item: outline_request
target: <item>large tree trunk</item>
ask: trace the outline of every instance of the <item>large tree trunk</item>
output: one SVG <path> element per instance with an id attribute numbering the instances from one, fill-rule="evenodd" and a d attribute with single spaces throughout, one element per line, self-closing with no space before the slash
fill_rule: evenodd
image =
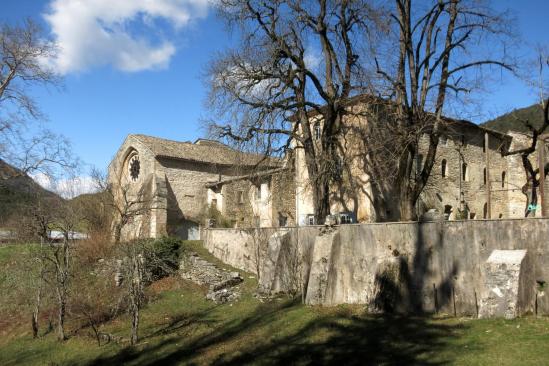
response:
<path id="1" fill-rule="evenodd" d="M 312 137 L 309 118 L 306 112 L 303 112 L 300 120 L 303 138 L 303 148 L 305 160 L 305 166 L 309 177 L 308 181 L 311 186 L 313 201 L 313 205 L 316 224 L 323 224 L 326 217 L 330 212 L 329 192 L 330 176 L 321 170 L 324 163 L 322 153 L 323 147 L 315 146 Z"/>
<path id="2" fill-rule="evenodd" d="M 398 204 L 399 206 L 399 211 L 400 221 L 413 221 L 417 220 L 417 214 L 415 205 L 415 201 L 409 194 L 405 193 L 401 193 Z"/>
<path id="3" fill-rule="evenodd" d="M 320 225 L 324 224 L 326 218 L 330 213 L 330 201 L 329 190 L 330 180 L 327 175 L 323 175 L 317 178 L 317 184 L 313 188 L 313 194 L 316 224 Z"/>
<path id="4" fill-rule="evenodd" d="M 535 215 L 535 210 L 530 209 L 537 206 L 537 188 L 539 185 L 539 181 L 536 177 L 536 173 L 529 159 L 529 154 L 522 154 L 522 161 L 526 176 L 526 184 L 522 188 L 522 192 L 526 195 L 527 199 L 525 210 L 525 217 L 529 217 L 531 215 Z"/>

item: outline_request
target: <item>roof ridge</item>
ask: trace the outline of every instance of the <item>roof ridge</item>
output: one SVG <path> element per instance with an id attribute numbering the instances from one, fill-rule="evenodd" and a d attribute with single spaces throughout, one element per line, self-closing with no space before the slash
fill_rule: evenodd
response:
<path id="1" fill-rule="evenodd" d="M 132 138 L 138 141 L 156 157 L 180 159 L 227 165 L 237 165 L 243 163 L 246 165 L 253 165 L 259 163 L 266 156 L 256 153 L 243 151 L 220 142 L 215 144 L 206 143 L 208 144 L 195 143 L 188 141 L 177 141 L 159 137 L 140 134 L 129 134 L 127 138 Z M 271 165 L 279 159 L 272 157 L 266 157 L 266 163 Z"/>
<path id="2" fill-rule="evenodd" d="M 132 136 L 137 138 L 142 137 L 149 138 L 157 140 L 161 140 L 165 141 L 178 143 L 183 144 L 188 144 L 193 145 L 193 143 L 189 141 L 182 141 L 174 140 L 156 136 L 141 134 L 130 134 L 127 136 Z"/>

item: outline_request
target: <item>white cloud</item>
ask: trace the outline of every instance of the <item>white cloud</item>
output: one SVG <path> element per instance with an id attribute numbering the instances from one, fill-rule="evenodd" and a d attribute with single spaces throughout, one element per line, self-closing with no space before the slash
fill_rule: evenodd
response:
<path id="1" fill-rule="evenodd" d="M 319 51 L 313 48 L 306 48 L 304 56 L 304 60 L 306 67 L 312 70 L 316 70 L 320 64 L 322 60 L 322 56 Z"/>
<path id="2" fill-rule="evenodd" d="M 176 31 L 189 24 L 192 20 L 206 17 L 210 0 L 52 0 L 49 11 L 44 15 L 60 48 L 60 53 L 53 66 L 61 73 L 87 70 L 92 67 L 110 64 L 120 70 L 130 72 L 167 67 L 171 58 L 176 52 L 175 44 L 158 35 L 163 30 L 154 21 L 159 20 L 167 21 Z M 157 35 L 157 39 L 153 41 L 151 37 L 139 36 L 134 33 L 136 23 L 147 30 L 141 34 Z"/>
<path id="3" fill-rule="evenodd" d="M 57 180 L 52 179 L 51 177 L 43 173 L 36 173 L 31 176 L 34 180 L 37 183 L 46 189 L 56 193 L 63 197 L 68 199 L 83 194 L 97 192 L 97 187 L 94 180 L 88 176 L 82 176 L 70 178 L 64 178 Z"/>

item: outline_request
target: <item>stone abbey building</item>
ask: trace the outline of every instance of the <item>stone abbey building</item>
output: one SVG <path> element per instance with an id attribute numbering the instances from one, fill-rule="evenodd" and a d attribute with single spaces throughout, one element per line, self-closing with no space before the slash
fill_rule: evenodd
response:
<path id="1" fill-rule="evenodd" d="M 531 137 L 521 133 L 503 133 L 466 121 L 445 118 L 432 171 L 426 186 L 417 203 L 418 215 L 435 212 L 449 220 L 515 218 L 524 218 L 528 205 L 528 198 L 523 189 L 527 181 L 521 155 L 509 155 L 505 153 L 531 146 Z M 363 167 L 367 165 L 366 143 L 360 131 L 368 131 L 368 126 L 377 115 L 373 110 L 378 105 L 363 102 L 364 97 L 360 96 L 348 103 L 350 112 L 343 122 L 340 146 L 344 147 L 340 159 L 346 173 L 340 180 L 344 183 L 332 187 L 330 197 L 330 213 L 339 218 L 339 222 L 370 222 L 381 221 L 376 217 L 380 211 L 375 208 L 377 198 L 368 175 Z M 298 222 L 302 225 L 315 224 L 311 184 L 306 167 L 303 149 L 296 149 L 295 156 L 296 188 L 296 207 Z M 413 171 L 420 173 L 429 145 L 429 136 L 425 134 L 419 138 L 419 151 L 414 163 Z M 537 170 L 541 151 L 543 151 L 542 161 L 548 161 L 549 153 L 542 135 L 535 152 L 530 155 L 530 161 Z M 540 190 L 549 191 L 549 185 L 546 179 L 544 186 L 538 189 L 538 204 L 530 208 L 529 217 L 542 216 L 542 204 L 547 211 L 547 203 L 541 201 Z M 315 113 L 310 118 L 314 139 L 318 141 L 323 127 L 321 118 Z M 386 213 L 386 217 L 391 217 L 390 209 L 399 209 L 393 198 Z M 548 169 L 544 162 L 546 174 Z"/>
<path id="2" fill-rule="evenodd" d="M 216 141 L 201 139 L 194 142 L 179 142 L 141 135 L 129 135 L 119 149 L 109 167 L 109 179 L 121 207 L 126 207 L 130 213 L 122 233 L 122 238 L 157 237 L 164 235 L 177 235 L 186 239 L 199 239 L 201 228 L 206 226 L 229 227 L 273 227 L 315 224 L 311 187 L 306 171 L 303 150 L 298 148 L 284 159 L 266 158 L 259 155 L 241 152 Z M 419 214 L 435 210 L 449 220 L 515 218 L 524 218 L 528 200 L 523 188 L 527 180 L 520 155 L 504 156 L 503 152 L 512 151 L 530 144 L 530 137 L 519 133 L 502 133 L 465 121 L 450 120 L 445 126 L 437 151 L 436 160 L 428 183 L 418 203 Z M 331 196 L 331 214 L 337 216 L 340 223 L 376 222 L 375 200 L 367 176 L 361 168 L 363 156 L 352 153 L 363 142 L 355 136 L 344 136 L 348 141 L 349 150 L 344 152 L 355 186 L 335 189 Z M 416 160 L 417 169 L 421 168 L 428 145 L 428 136 L 420 138 L 420 151 Z M 539 152 L 544 151 L 543 158 L 548 161 L 546 144 L 540 143 L 537 151 L 530 156 L 535 164 L 539 159 Z M 538 205 L 532 208 L 531 216 L 540 216 L 542 201 L 538 199 Z M 311 117 L 316 136 L 323 122 Z M 364 118 L 348 122 L 363 125 L 369 122 Z M 545 191 L 549 190 L 549 185 L 545 182 Z M 357 189 L 356 182 L 362 182 Z"/>
<path id="3" fill-rule="evenodd" d="M 273 226 L 294 224 L 294 197 L 290 192 L 294 192 L 291 166 L 286 166 L 284 161 L 238 151 L 216 141 L 200 139 L 193 143 L 173 141 L 144 135 L 128 135 L 109 166 L 109 182 L 115 195 L 119 209 L 128 211 L 126 222 L 123 226 L 122 239 L 141 237 L 159 237 L 165 235 L 176 235 L 186 239 L 199 239 L 200 229 L 209 220 L 218 220 L 214 225 L 237 226 Z M 286 197 L 282 199 L 272 199 L 272 197 Z"/>

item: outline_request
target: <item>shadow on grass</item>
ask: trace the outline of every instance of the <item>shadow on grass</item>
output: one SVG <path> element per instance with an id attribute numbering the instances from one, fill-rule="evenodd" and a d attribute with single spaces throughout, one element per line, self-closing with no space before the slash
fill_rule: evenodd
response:
<path id="1" fill-rule="evenodd" d="M 444 365 L 453 360 L 433 360 L 431 356 L 439 353 L 448 346 L 455 330 L 455 326 L 431 322 L 428 318 L 414 317 L 378 316 L 351 316 L 339 314 L 322 315 L 318 314 L 301 326 L 284 329 L 280 321 L 292 311 L 300 311 L 298 301 L 289 301 L 284 303 L 260 305 L 250 316 L 226 322 L 220 322 L 209 330 L 193 337 L 192 332 L 183 337 L 179 332 L 184 327 L 191 326 L 192 322 L 183 321 L 181 326 L 168 326 L 159 333 L 165 335 L 173 331 L 172 335 L 150 345 L 146 344 L 133 348 L 125 348 L 114 356 L 98 358 L 88 365 L 109 365 L 128 364 L 151 365 L 200 364 L 235 365 L 246 364 L 316 364 L 365 365 L 389 364 L 394 365 Z"/>

